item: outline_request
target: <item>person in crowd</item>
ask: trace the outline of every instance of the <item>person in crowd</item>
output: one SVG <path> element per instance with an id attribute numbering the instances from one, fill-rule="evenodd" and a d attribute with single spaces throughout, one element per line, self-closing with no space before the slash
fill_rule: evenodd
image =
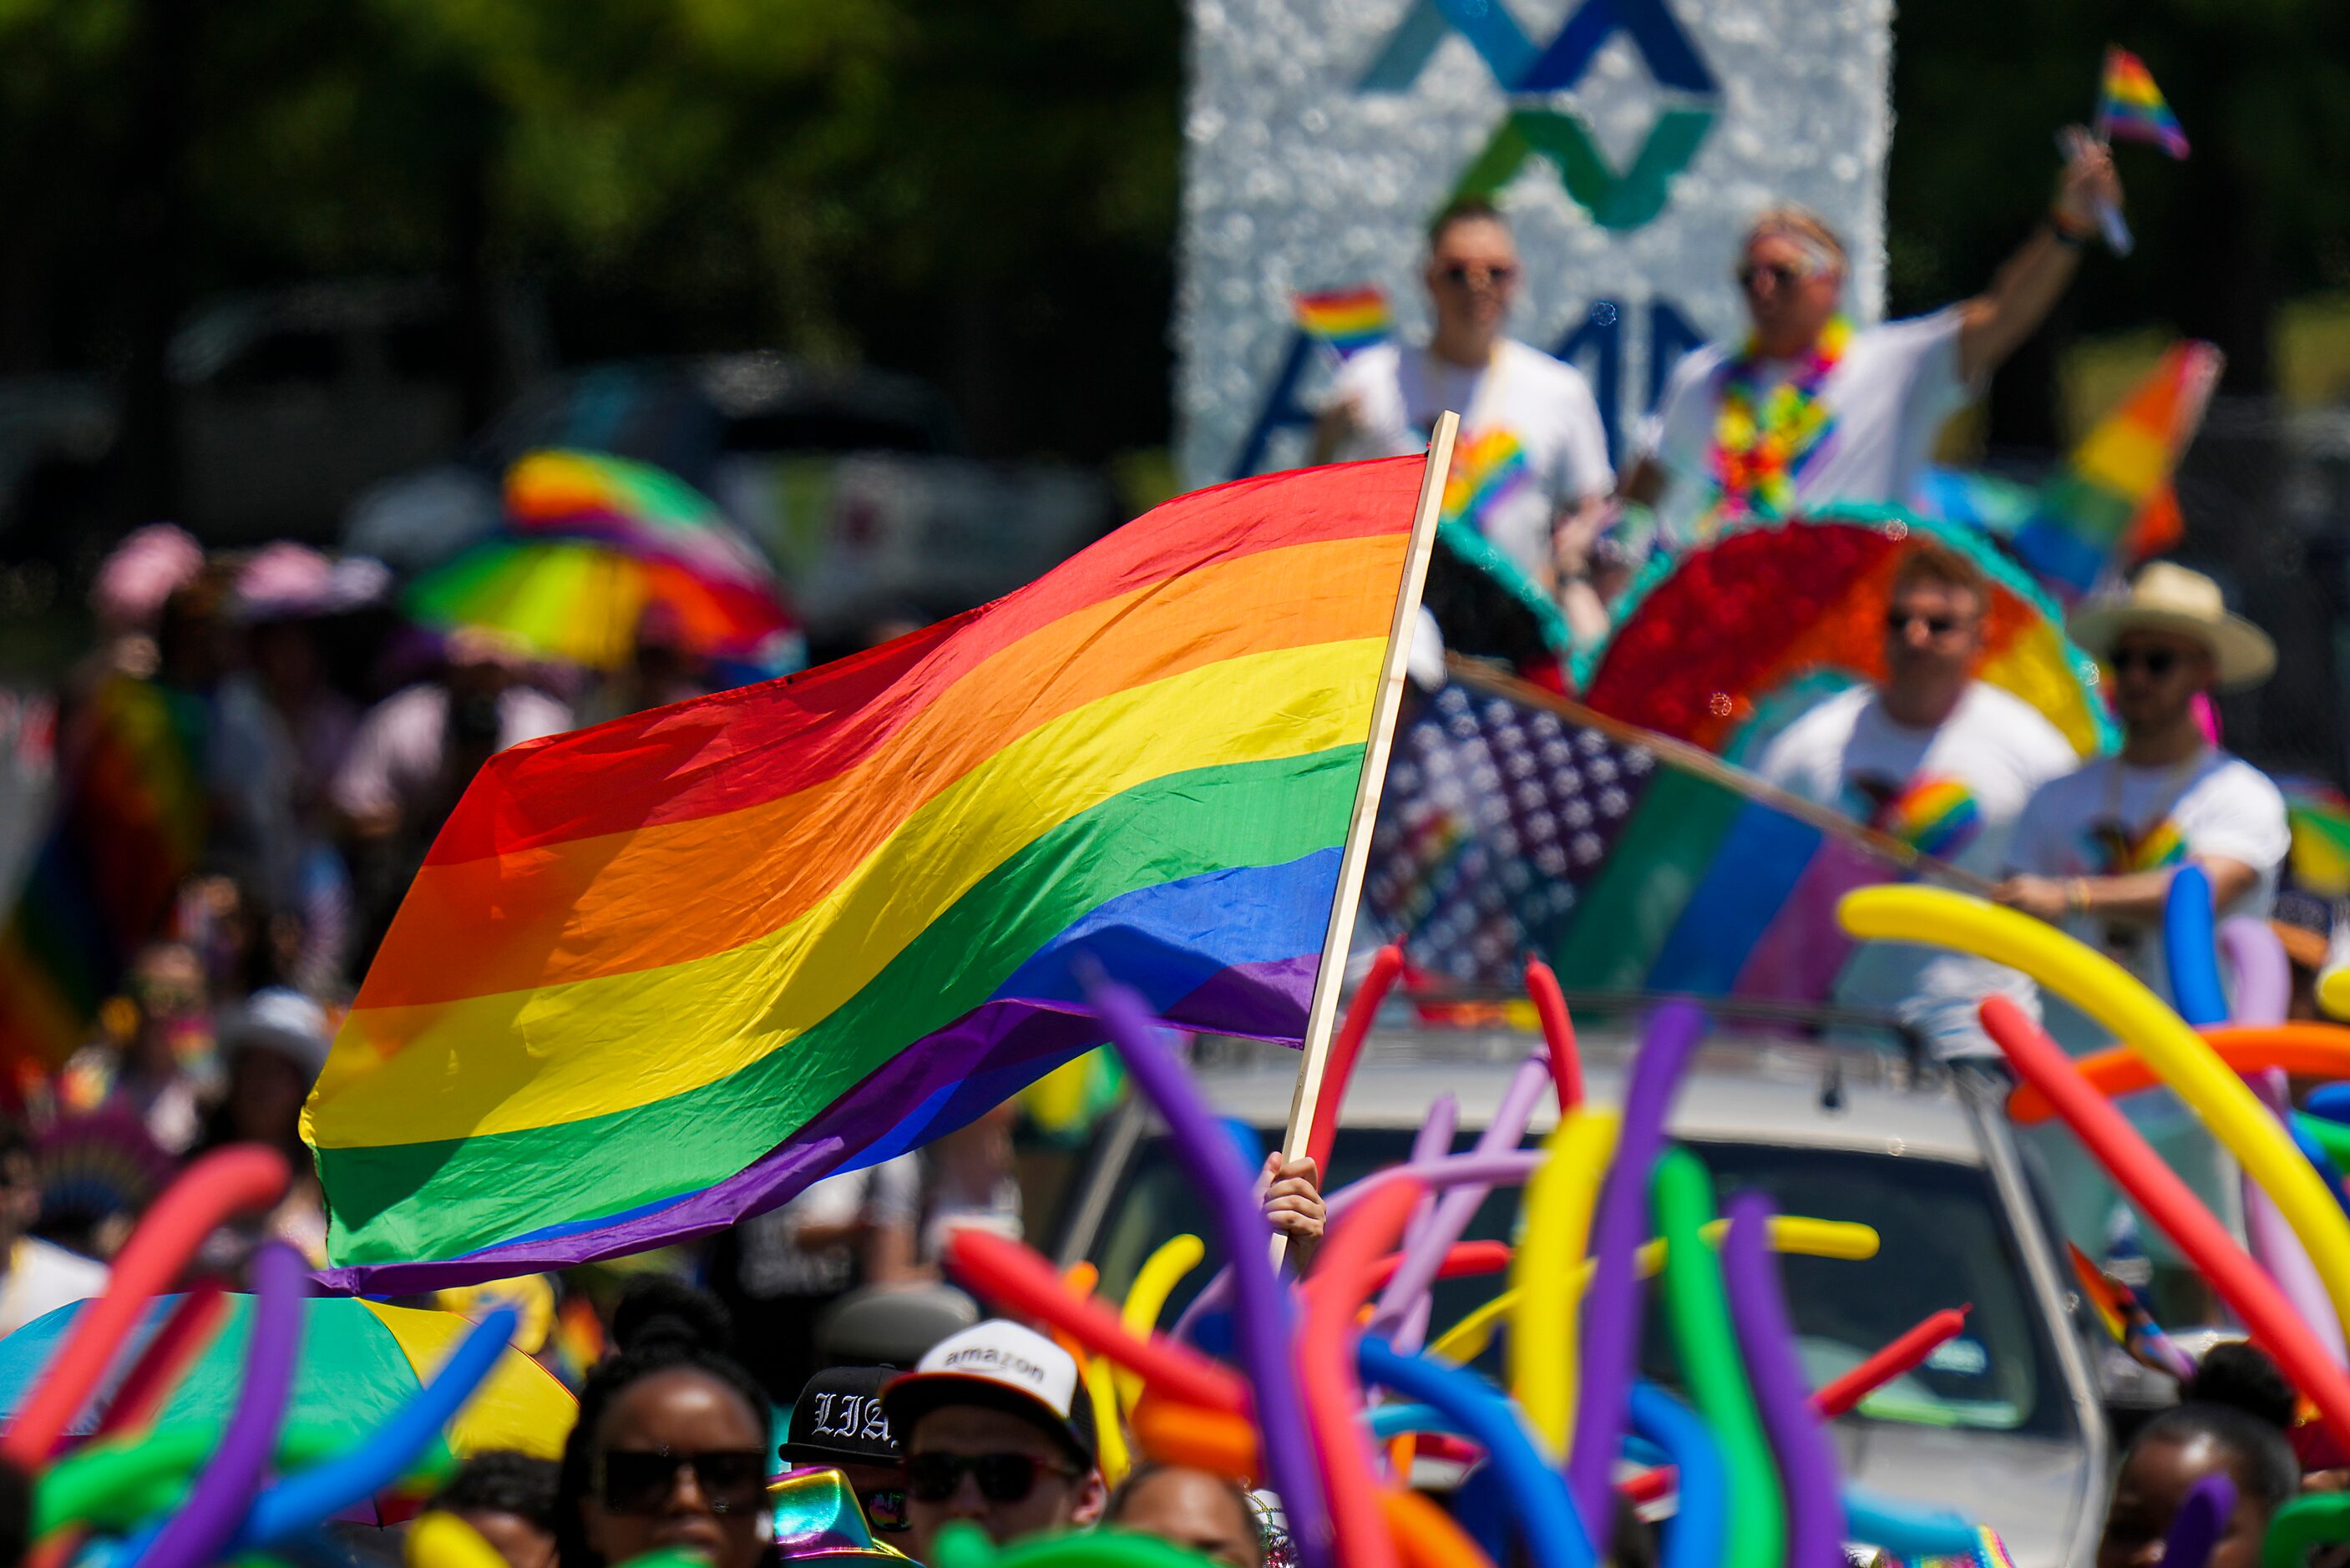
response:
<path id="1" fill-rule="evenodd" d="M 768 1471 L 770 1405 L 759 1385 L 728 1353 L 729 1327 L 718 1304 L 669 1280 L 655 1280 L 630 1291 L 615 1312 L 611 1331 L 619 1351 L 590 1372 L 560 1461 L 556 1510 L 557 1556 L 561 1568 L 606 1568 L 664 1548 L 702 1556 L 714 1568 L 755 1568 L 768 1550 L 764 1484 Z"/>
<path id="2" fill-rule="evenodd" d="M 192 582 L 204 567 L 203 551 L 192 535 L 171 524 L 151 524 L 130 532 L 102 560 L 90 588 L 89 604 L 98 634 L 97 646 L 68 677 L 65 686 L 69 695 L 84 693 L 109 675 L 119 674 L 143 680 L 154 677 L 161 662 L 156 638 L 162 609 L 170 596 Z"/>
<path id="3" fill-rule="evenodd" d="M 300 1116 L 305 1102 L 329 1054 L 330 1032 L 327 1016 L 316 1002 L 291 988 L 273 987 L 257 992 L 224 1021 L 219 1035 L 225 1089 L 208 1123 L 205 1148 L 241 1143 L 263 1144 L 285 1153 L 294 1176 L 286 1194 L 271 1211 L 244 1225 L 224 1228 L 215 1237 L 244 1250 L 270 1236 L 298 1247 L 316 1267 L 326 1264 L 327 1218 L 315 1163 L 300 1135 Z"/>
<path id="4" fill-rule="evenodd" d="M 0 1337 L 58 1307 L 105 1293 L 109 1273 L 103 1265 L 28 1234 L 41 1210 L 41 1192 L 33 1150 L 23 1127 L 12 1118 L 0 1117 Z"/>
<path id="5" fill-rule="evenodd" d="M 86 1046 L 70 1057 L 56 1079 L 56 1107 L 60 1115 L 81 1115 L 105 1108 L 136 1117 L 158 1147 L 173 1157 L 189 1151 L 202 1133 L 209 1069 L 214 1047 L 207 977 L 196 951 L 183 942 L 151 942 L 134 958 L 127 981 L 127 1008 L 118 1009 L 125 1023 L 119 1044 L 103 1042 Z"/>
<path id="6" fill-rule="evenodd" d="M 885 1542 L 894 1542 L 909 1526 L 904 1455 L 881 1405 L 882 1388 L 898 1375 L 894 1369 L 878 1366 L 846 1366 L 825 1369 L 809 1378 L 792 1406 L 786 1439 L 778 1454 L 787 1467 L 822 1467 L 839 1470 L 857 1500 L 869 1528 Z"/>
<path id="7" fill-rule="evenodd" d="M 1998 888 L 2000 900 L 2103 948 L 2158 992 L 2169 994 L 2159 926 L 2171 879 L 2180 867 L 2193 863 L 2209 877 L 2217 913 L 2267 918 L 2291 839 L 2282 794 L 2267 776 L 2209 740 L 2193 710 L 2198 693 L 2257 686 L 2275 669 L 2275 647 L 2253 624 L 2227 611 L 2215 581 L 2171 563 L 2156 561 L 2141 570 L 2125 597 L 2076 610 L 2068 624 L 2074 637 L 2111 670 L 2113 703 L 2123 730 L 2122 750 L 2044 784 L 2026 805 L 2011 845 L 2009 877 Z"/>
<path id="8" fill-rule="evenodd" d="M 1402 455 L 1424 451 L 1438 415 L 1450 410 L 1461 417 L 1450 479 L 1473 497 L 1461 516 L 1539 586 L 1558 588 L 1557 559 L 1582 559 L 1606 516 L 1605 500 L 1615 481 L 1603 425 L 1591 389 L 1579 371 L 1504 333 L 1523 269 L 1508 222 L 1497 208 L 1482 200 L 1463 199 L 1450 204 L 1431 223 L 1423 277 L 1431 306 L 1432 331 L 1426 344 L 1385 343 L 1358 351 L 1343 366 L 1314 434 L 1313 461 Z"/>
<path id="9" fill-rule="evenodd" d="M 450 636 L 442 678 L 409 685 L 376 705 L 365 716 L 328 793 L 354 843 L 365 937 L 379 939 L 435 836 L 475 773 L 489 757 L 517 743 L 569 729 L 573 721 L 567 708 L 526 683 L 522 651 L 499 633 L 467 628 Z"/>
<path id="10" fill-rule="evenodd" d="M 947 1240 L 956 1230 L 977 1227 L 1014 1241 L 1023 1238 L 1024 1225 L 1021 1188 L 1014 1169 L 1014 1130 L 1019 1113 L 1018 1102 L 1007 1099 L 964 1125 L 934 1139 L 921 1150 L 922 1194 L 919 1261 L 933 1271 L 944 1254 Z"/>
<path id="11" fill-rule="evenodd" d="M 556 1522 L 558 1469 L 556 1462 L 510 1450 L 487 1450 L 472 1455 L 428 1506 L 428 1511 L 450 1513 L 474 1530 L 513 1568 L 556 1568 Z"/>
<path id="12" fill-rule="evenodd" d="M 1914 842 L 1918 826 L 1930 826 L 1935 854 L 1989 879 L 2002 871 L 2015 820 L 2036 787 L 2075 768 L 2079 760 L 2061 732 L 2023 700 L 1976 679 L 1991 599 L 1989 581 L 1975 562 L 1947 545 L 1927 541 L 1909 547 L 1893 573 L 1884 636 L 1885 678 L 1832 696 L 1796 719 L 1765 748 L 1756 770 L 1770 784 Z M 1981 997 L 1998 990 L 2030 1006 L 2036 995 L 2024 977 L 1981 960 L 1914 945 L 1869 944 L 1846 965 L 1835 999 L 1844 1007 L 1891 1013 L 1914 1030 L 1943 1058 L 1998 1055 L 1976 1018 Z"/>
<path id="13" fill-rule="evenodd" d="M 920 1157 L 910 1153 L 881 1164 L 822 1179 L 779 1208 L 743 1220 L 724 1235 L 713 1259 L 712 1275 L 720 1296 L 748 1332 L 745 1362 L 777 1402 L 796 1397 L 818 1366 L 814 1335 L 827 1308 L 860 1285 L 898 1285 L 919 1277 L 913 1258 L 920 1205 Z"/>
<path id="14" fill-rule="evenodd" d="M 2124 734 L 2120 752 L 2046 784 L 2026 804 L 2012 838 L 1998 899 L 2104 950 L 2167 1001 L 2171 993 L 2160 926 L 2172 877 L 2190 863 L 2207 876 L 2218 917 L 2268 915 L 2291 840 L 2282 796 L 2268 777 L 2210 741 L 2194 711 L 2198 692 L 2257 685 L 2274 669 L 2274 646 L 2255 626 L 2228 612 L 2216 582 L 2169 562 L 2146 566 L 2124 596 L 2077 609 L 2069 622 L 2073 636 L 2111 670 L 2111 698 Z M 2180 1176 L 2225 1213 L 2232 1168 L 2197 1122 L 2173 1103 L 2139 1097 L 2130 1106 L 2139 1128 Z M 2113 1224 L 2113 1186 L 2070 1141 L 2035 1130 L 2031 1140 L 2049 1167 L 2050 1188 L 2069 1236 L 2093 1252 Z M 2157 1234 L 2148 1238 L 2159 1314 L 2174 1321 L 2200 1321 L 2209 1290 Z M 2104 1030 L 2060 999 L 2043 998 L 2050 1033 L 2076 1055 L 2111 1044 Z"/>
<path id="15" fill-rule="evenodd" d="M 1203 1469 L 1145 1463 L 1128 1475 L 1112 1493 L 1103 1514 L 1103 1523 L 1159 1539 L 1232 1568 L 1263 1568 L 1264 1552 L 1257 1510 L 1248 1494 L 1230 1479 Z"/>
<path id="16" fill-rule="evenodd" d="M 1751 228 L 1735 269 L 1752 329 L 1742 346 L 1712 345 L 1686 356 L 1673 372 L 1621 490 L 1625 500 L 1658 508 L 1661 543 L 1673 550 L 1705 542 L 1723 524 L 1753 516 L 1788 515 L 1825 502 L 1904 503 L 1911 499 L 1941 426 L 2043 323 L 2077 271 L 2081 249 L 2096 232 L 2100 205 L 2118 205 L 2122 194 L 2108 152 L 2086 140 L 2062 171 L 2049 214 L 1980 296 L 1924 317 L 1855 330 L 1842 311 L 1850 266 L 1845 241 L 1810 211 L 1786 204 L 1765 211 Z"/>
<path id="17" fill-rule="evenodd" d="M 2271 1516 L 2302 1490 L 2302 1469 L 2289 1438 L 2297 1397 L 2272 1361 L 2246 1343 L 2231 1342 L 2214 1346 L 2181 1390 L 2181 1403 L 2158 1414 L 2134 1437 L 2117 1473 L 2096 1555 L 2096 1568 L 2152 1568 L 2159 1563 L 2175 1516 L 2193 1488 L 2209 1474 L 2225 1474 L 2236 1488 L 2237 1502 L 2209 1560 L 2210 1568 L 2256 1568 Z"/>
<path id="18" fill-rule="evenodd" d="M 1326 1220 L 1326 1209 L 1319 1190 L 1317 1167 L 1310 1158 L 1284 1163 L 1278 1151 L 1268 1155 L 1260 1174 L 1262 1209 L 1274 1231 L 1287 1239 L 1286 1259 L 1293 1272 L 1302 1274 L 1307 1271 L 1321 1242 Z"/>
<path id="19" fill-rule="evenodd" d="M 971 1522 L 998 1546 L 1046 1531 L 1092 1525 L 1101 1515 L 1107 1494 L 1099 1471 L 1093 1411 L 1073 1358 L 1046 1337 L 1018 1324 L 993 1318 L 941 1342 L 913 1371 L 889 1383 L 882 1395 L 884 1414 L 905 1447 L 910 1531 L 903 1548 L 917 1560 L 930 1561 L 939 1532 L 952 1521 Z"/>

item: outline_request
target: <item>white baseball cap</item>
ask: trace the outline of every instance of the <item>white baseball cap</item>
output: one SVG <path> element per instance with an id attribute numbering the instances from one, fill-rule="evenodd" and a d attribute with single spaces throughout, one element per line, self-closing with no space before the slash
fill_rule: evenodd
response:
<path id="1" fill-rule="evenodd" d="M 946 1338 L 925 1354 L 914 1371 L 891 1381 L 882 1392 L 882 1409 L 892 1429 L 908 1440 L 920 1417 L 934 1409 L 951 1405 L 972 1405 L 1004 1410 L 1035 1420 L 1066 1441 L 1088 1465 L 1096 1461 L 1097 1442 L 1092 1409 L 1074 1358 L 1045 1335 L 1009 1320 L 988 1319 Z"/>

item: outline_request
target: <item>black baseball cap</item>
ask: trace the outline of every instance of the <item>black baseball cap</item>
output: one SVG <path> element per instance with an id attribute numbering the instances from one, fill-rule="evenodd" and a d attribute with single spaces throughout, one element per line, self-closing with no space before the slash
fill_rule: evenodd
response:
<path id="1" fill-rule="evenodd" d="M 789 1417 L 788 1438 L 779 1450 L 781 1459 L 794 1466 L 897 1465 L 902 1462 L 902 1450 L 881 1406 L 881 1388 L 899 1374 L 886 1366 L 845 1366 L 826 1369 L 812 1376 L 795 1398 Z"/>

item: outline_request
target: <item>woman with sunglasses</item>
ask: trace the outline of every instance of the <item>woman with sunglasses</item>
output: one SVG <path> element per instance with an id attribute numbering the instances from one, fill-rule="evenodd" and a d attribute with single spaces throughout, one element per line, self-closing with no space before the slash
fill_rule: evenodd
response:
<path id="1" fill-rule="evenodd" d="M 590 1372 L 561 1464 L 557 1521 L 560 1568 L 605 1568 L 663 1548 L 683 1549 L 707 1559 L 713 1568 L 756 1568 L 767 1552 L 773 1530 L 764 1502 L 769 1456 L 769 1408 L 764 1391 L 750 1375 L 715 1346 L 726 1338 L 723 1316 L 707 1299 L 662 1281 L 666 1290 L 624 1301 L 613 1326 L 621 1350 Z"/>

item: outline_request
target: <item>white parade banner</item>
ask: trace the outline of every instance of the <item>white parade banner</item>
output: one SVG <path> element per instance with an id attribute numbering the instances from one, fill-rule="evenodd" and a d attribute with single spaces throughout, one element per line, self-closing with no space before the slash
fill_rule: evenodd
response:
<path id="1" fill-rule="evenodd" d="M 1524 264 L 1511 334 L 1576 363 L 1592 381 L 1618 461 L 1679 355 L 1703 340 L 1736 336 L 1743 319 L 1731 273 L 1745 227 L 1765 205 L 1792 200 L 1814 209 L 1845 236 L 1855 258 L 1847 309 L 1864 325 L 1882 313 L 1883 168 L 1889 140 L 1890 0 L 1193 0 L 1177 327 L 1178 453 L 1188 485 L 1295 465 L 1336 360 L 1295 325 L 1298 294 L 1371 284 L 1384 290 L 1403 336 L 1425 334 L 1427 304 L 1419 275 L 1428 221 L 1458 193 L 1488 194 L 1510 216 Z"/>

